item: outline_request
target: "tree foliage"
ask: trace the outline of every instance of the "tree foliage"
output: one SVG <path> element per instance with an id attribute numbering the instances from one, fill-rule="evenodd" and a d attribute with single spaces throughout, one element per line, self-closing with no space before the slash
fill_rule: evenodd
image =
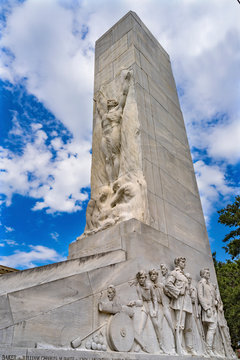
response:
<path id="1" fill-rule="evenodd" d="M 215 257 L 216 253 L 213 255 L 214 261 L 218 282 L 220 292 L 224 307 L 225 318 L 226 318 L 229 328 L 231 336 L 233 348 L 237 348 L 237 342 L 240 341 L 240 260 L 231 261 L 229 260 L 225 263 L 217 261 Z"/>
<path id="2" fill-rule="evenodd" d="M 223 240 L 224 242 L 228 242 L 228 244 L 224 247 L 225 251 L 231 255 L 232 259 L 238 258 L 240 254 L 240 196 L 236 196 L 235 201 L 233 204 L 229 204 L 224 208 L 218 211 L 219 215 L 219 217 L 218 222 L 233 229 L 225 236 Z"/>

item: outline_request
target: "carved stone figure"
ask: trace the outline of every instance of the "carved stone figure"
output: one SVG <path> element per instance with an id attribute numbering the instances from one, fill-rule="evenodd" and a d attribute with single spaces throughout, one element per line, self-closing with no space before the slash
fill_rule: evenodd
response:
<path id="1" fill-rule="evenodd" d="M 93 198 L 89 201 L 86 213 L 86 227 L 84 232 L 84 236 L 104 229 L 120 221 L 124 221 L 135 218 L 146 220 L 148 212 L 144 205 L 144 200 L 146 197 L 146 183 L 142 176 L 131 176 L 127 175 L 121 177 L 112 184 L 112 187 L 108 186 L 102 186 L 99 191 L 95 201 Z"/>
<path id="2" fill-rule="evenodd" d="M 111 207 L 114 208 L 117 206 L 117 208 L 122 207 L 124 211 L 122 212 L 121 216 L 125 217 L 124 213 L 128 211 L 129 205 L 127 209 L 125 205 L 129 204 L 132 199 L 136 194 L 136 190 L 135 184 L 129 181 L 125 181 L 125 179 L 120 179 L 116 181 L 115 181 L 113 185 L 113 190 L 114 194 L 111 203 Z"/>
<path id="3" fill-rule="evenodd" d="M 202 354 L 207 355 L 206 351 L 206 347 L 204 331 L 201 319 L 200 318 L 197 289 L 192 284 L 192 278 L 190 274 L 186 272 L 186 276 L 188 280 L 188 286 L 187 291 L 190 297 L 191 297 L 192 305 L 192 316 L 193 314 L 192 322 L 194 321 L 196 325 L 198 335 L 197 333 L 197 339 L 200 343 L 198 347 L 199 350 Z"/>
<path id="4" fill-rule="evenodd" d="M 136 278 L 137 282 L 136 289 L 138 296 L 138 300 L 130 302 L 129 306 L 133 306 L 142 307 L 142 316 L 140 326 L 138 332 L 140 336 L 142 335 L 146 325 L 149 316 L 151 320 L 156 334 L 159 345 L 161 354 L 162 352 L 163 354 L 161 338 L 161 334 L 158 322 L 157 315 L 158 303 L 156 294 L 151 283 L 147 281 L 147 275 L 145 271 L 141 270 L 136 274 Z M 145 351 L 147 349 L 142 349 Z"/>
<path id="5" fill-rule="evenodd" d="M 214 356 L 213 348 L 213 344 L 217 326 L 217 311 L 216 307 L 218 303 L 217 300 L 217 295 L 216 290 L 214 286 L 210 280 L 210 272 L 208 268 L 203 268 L 200 272 L 201 279 L 198 284 L 198 296 L 199 302 L 201 306 L 201 317 L 203 324 L 206 328 L 206 337 L 207 351 L 210 356 Z"/>
<path id="6" fill-rule="evenodd" d="M 113 187 L 113 194 L 111 202 L 112 211 L 112 215 L 116 222 L 128 220 L 132 218 L 138 218 L 144 220 L 146 217 L 147 210 L 143 207 L 143 199 L 146 198 L 146 182 L 140 174 L 137 176 L 133 176 L 131 173 L 131 176 L 127 175 L 120 178 L 114 182 Z"/>
<path id="7" fill-rule="evenodd" d="M 168 276 L 168 269 L 166 265 L 165 264 L 161 264 L 160 267 L 162 275 L 162 282 L 163 290 L 162 297 L 163 311 L 164 317 L 165 317 L 170 328 L 172 331 L 174 337 L 175 335 L 175 330 L 173 324 L 172 318 L 170 310 L 170 304 L 171 294 L 170 294 L 165 286 Z"/>
<path id="8" fill-rule="evenodd" d="M 157 337 L 159 344 L 160 349 L 164 352 L 168 352 L 163 348 L 162 339 L 162 321 L 163 317 L 160 310 L 160 305 L 162 305 L 163 301 L 163 286 L 158 281 L 158 271 L 155 269 L 153 269 L 149 271 L 149 277 L 152 282 L 153 289 L 155 293 L 157 299 L 156 316 L 156 323 L 154 327 Z M 155 326 L 157 326 L 157 330 L 156 332 Z"/>
<path id="9" fill-rule="evenodd" d="M 93 214 L 96 205 L 96 201 L 94 199 L 90 199 L 88 203 L 87 209 L 86 212 L 86 227 L 85 232 L 90 231 L 92 231 L 96 225 L 95 223 L 94 225 Z"/>
<path id="10" fill-rule="evenodd" d="M 116 294 L 116 289 L 114 285 L 109 285 L 107 289 L 107 301 L 102 301 L 102 293 L 99 300 L 98 307 L 99 311 L 107 314 L 114 315 L 109 318 L 107 328 L 107 341 L 110 348 L 115 351 L 122 351 L 126 352 L 130 351 L 133 345 L 134 341 L 134 330 L 132 322 L 130 318 L 134 315 L 130 308 L 121 304 L 120 298 Z"/>
<path id="11" fill-rule="evenodd" d="M 183 257 L 179 257 L 174 259 L 175 268 L 169 275 L 166 282 L 165 286 L 168 291 L 171 295 L 172 299 L 170 304 L 175 313 L 176 324 L 175 327 L 175 332 L 176 346 L 178 354 L 185 354 L 183 342 L 183 338 L 184 334 L 186 349 L 188 353 L 195 354 L 192 343 L 191 321 L 192 311 L 192 303 L 191 298 L 188 291 L 188 280 L 184 272 L 184 270 L 186 263 L 186 259 Z M 188 332 L 184 331 L 187 327 Z"/>
<path id="12" fill-rule="evenodd" d="M 115 351 L 119 351 L 126 352 L 131 351 L 133 347 L 135 341 L 145 352 L 149 352 L 148 351 L 141 338 L 135 331 L 132 319 L 134 315 L 134 312 L 131 306 L 127 306 L 122 304 L 119 297 L 116 294 L 116 289 L 113 285 L 109 285 L 107 289 L 107 293 L 108 301 L 102 301 L 102 293 L 101 295 L 98 306 L 100 312 L 112 315 L 108 320 L 107 329 L 107 341 L 110 348 Z"/>
<path id="13" fill-rule="evenodd" d="M 219 293 L 216 288 L 217 294 L 217 298 L 218 302 L 217 307 L 217 321 L 220 334 L 224 349 L 226 357 L 229 357 L 236 358 L 236 356 L 232 349 L 231 343 L 231 339 L 228 326 L 224 315 L 223 304 Z"/>
<path id="14" fill-rule="evenodd" d="M 96 103 L 97 109 L 101 118 L 102 131 L 102 135 L 101 148 L 105 158 L 105 168 L 109 183 L 110 184 L 114 182 L 118 178 L 120 162 L 121 140 L 121 122 L 124 109 L 129 88 L 129 84 L 131 75 L 130 71 L 127 71 L 124 77 L 123 90 L 119 102 L 114 99 L 107 99 L 107 111 L 106 109 L 104 96 L 100 90 L 98 93 L 96 99 Z"/>
<path id="15" fill-rule="evenodd" d="M 111 198 L 113 191 L 109 186 L 104 186 L 99 190 L 98 195 L 96 200 L 92 199 L 89 201 L 86 213 L 86 227 L 84 233 L 84 235 L 95 232 L 95 231 L 104 229 L 111 225 L 113 225 L 115 222 L 112 215 L 112 211 L 110 203 L 111 203 Z"/>
<path id="16" fill-rule="evenodd" d="M 107 295 L 108 301 L 106 302 L 102 301 L 102 293 L 99 300 L 98 307 L 100 312 L 104 312 L 110 314 L 115 314 L 121 311 L 122 311 L 122 305 L 120 299 L 116 294 L 116 288 L 113 286 L 115 285 L 109 285 L 107 289 Z"/>

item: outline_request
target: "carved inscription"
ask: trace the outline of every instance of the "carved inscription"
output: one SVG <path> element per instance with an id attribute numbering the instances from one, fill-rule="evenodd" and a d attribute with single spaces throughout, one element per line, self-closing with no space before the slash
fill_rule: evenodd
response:
<path id="1" fill-rule="evenodd" d="M 112 358 L 111 356 L 105 357 L 100 357 L 102 356 L 97 357 L 93 355 L 95 354 L 89 352 L 87 357 L 75 356 L 67 357 L 61 356 L 55 355 L 57 356 L 47 356 L 43 355 L 33 356 L 23 356 L 7 354 L 3 354 L 1 358 L 1 360 L 90 360 L 88 359 L 95 360 L 127 360 L 124 358 L 115 358 L 117 357 Z M 134 358 L 128 358 L 128 360 L 137 360 Z"/>
<path id="2" fill-rule="evenodd" d="M 37 355 L 33 356 L 23 355 L 23 356 L 7 354 L 3 354 L 2 356 L 2 360 L 79 360 L 82 358 L 71 356 L 73 357 L 55 356 Z"/>

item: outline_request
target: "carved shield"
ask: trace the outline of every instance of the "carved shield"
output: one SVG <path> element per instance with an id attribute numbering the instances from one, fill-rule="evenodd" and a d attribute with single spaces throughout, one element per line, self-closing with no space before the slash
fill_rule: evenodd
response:
<path id="1" fill-rule="evenodd" d="M 122 312 L 115 314 L 110 320 L 108 326 L 108 340 L 110 348 L 113 350 L 121 352 L 126 352 L 130 351 L 133 345 L 134 341 L 134 330 L 132 321 L 126 313 Z"/>

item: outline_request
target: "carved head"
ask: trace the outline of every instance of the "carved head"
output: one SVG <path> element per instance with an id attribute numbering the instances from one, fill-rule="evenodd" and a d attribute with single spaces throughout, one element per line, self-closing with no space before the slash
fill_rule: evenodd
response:
<path id="1" fill-rule="evenodd" d="M 185 275 L 188 280 L 188 284 L 191 284 L 192 280 L 192 278 L 190 274 L 188 273 L 185 274 Z"/>
<path id="2" fill-rule="evenodd" d="M 115 107 L 119 104 L 118 103 L 115 99 L 108 99 L 107 102 L 107 107 L 109 111 L 112 107 L 113 108 Z"/>
<path id="3" fill-rule="evenodd" d="M 160 266 L 161 272 L 163 276 L 166 276 L 168 272 L 168 269 L 166 265 L 164 264 L 160 264 Z"/>
<path id="4" fill-rule="evenodd" d="M 108 198 L 110 194 L 111 196 L 111 192 L 112 192 L 110 187 L 109 186 L 105 186 L 101 188 L 99 194 L 99 199 L 100 203 L 104 203 Z"/>
<path id="5" fill-rule="evenodd" d="M 210 277 L 210 272 L 209 268 L 204 268 L 200 270 L 200 274 L 201 278 L 204 278 L 208 280 Z"/>
<path id="6" fill-rule="evenodd" d="M 145 271 L 144 270 L 140 270 L 136 275 L 136 276 L 138 283 L 142 286 L 144 286 L 146 281 L 147 275 Z"/>
<path id="7" fill-rule="evenodd" d="M 109 285 L 107 289 L 107 294 L 109 301 L 113 301 L 114 298 L 116 294 L 116 289 L 114 285 Z"/>
<path id="8" fill-rule="evenodd" d="M 149 272 L 149 276 L 151 280 L 151 281 L 156 282 L 158 278 L 158 271 L 155 269 L 151 269 Z"/>
<path id="9" fill-rule="evenodd" d="M 179 258 L 175 258 L 174 261 L 175 266 L 181 267 L 179 268 L 183 270 L 185 268 L 186 262 L 186 258 L 182 257 L 177 257 Z"/>

